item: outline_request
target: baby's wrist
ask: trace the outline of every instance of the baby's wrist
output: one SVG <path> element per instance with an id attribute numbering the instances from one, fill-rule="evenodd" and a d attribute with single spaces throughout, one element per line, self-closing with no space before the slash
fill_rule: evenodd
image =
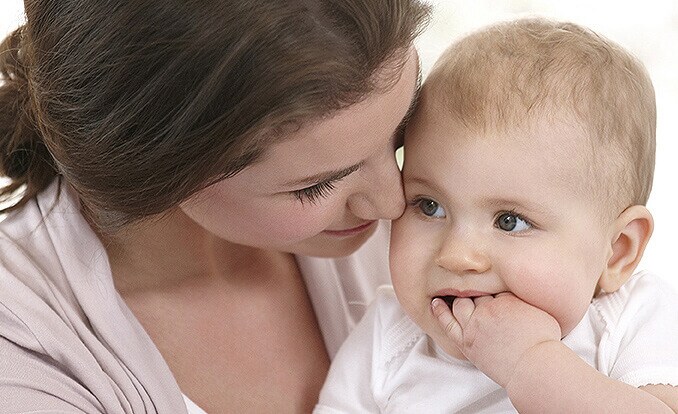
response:
<path id="1" fill-rule="evenodd" d="M 507 392 L 510 398 L 514 390 L 523 390 L 532 383 L 540 383 L 540 377 L 539 373 L 544 373 L 551 370 L 543 368 L 553 364 L 556 355 L 561 351 L 564 346 L 561 341 L 555 340 L 546 340 L 532 346 L 522 353 L 516 362 L 511 373 L 504 384 L 499 383 Z"/>

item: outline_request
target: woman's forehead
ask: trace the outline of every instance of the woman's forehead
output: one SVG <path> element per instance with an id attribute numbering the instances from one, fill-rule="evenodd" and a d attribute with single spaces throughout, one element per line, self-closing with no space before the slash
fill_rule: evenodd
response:
<path id="1" fill-rule="evenodd" d="M 414 51 L 403 67 L 401 76 L 391 89 L 381 92 L 376 92 L 364 100 L 337 112 L 331 116 L 303 125 L 289 132 L 281 139 L 270 145 L 258 162 L 252 165 L 248 169 L 257 173 L 270 173 L 279 178 L 289 178 L 294 175 L 318 174 L 327 171 L 344 169 L 361 162 L 367 156 L 393 139 L 393 135 L 407 114 L 411 111 L 418 88 L 419 65 Z"/>

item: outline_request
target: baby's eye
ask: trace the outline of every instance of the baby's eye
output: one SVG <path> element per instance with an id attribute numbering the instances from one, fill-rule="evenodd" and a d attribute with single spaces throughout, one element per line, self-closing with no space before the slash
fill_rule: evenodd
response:
<path id="1" fill-rule="evenodd" d="M 528 230 L 532 228 L 532 224 L 527 220 L 523 218 L 518 214 L 514 212 L 504 212 L 497 216 L 495 223 L 495 226 L 504 231 L 514 233 L 519 233 Z"/>
<path id="2" fill-rule="evenodd" d="M 433 200 L 425 198 L 422 198 L 415 202 L 417 206 L 423 214 L 429 217 L 440 218 L 445 218 L 446 216 L 445 210 L 439 205 L 439 203 Z"/>

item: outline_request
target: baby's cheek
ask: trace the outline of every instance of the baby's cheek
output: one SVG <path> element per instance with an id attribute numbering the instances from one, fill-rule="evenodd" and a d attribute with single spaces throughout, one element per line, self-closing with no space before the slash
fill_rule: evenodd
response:
<path id="1" fill-rule="evenodd" d="M 412 294 L 418 283 L 417 281 L 418 277 L 416 267 L 414 261 L 405 259 L 406 251 L 403 251 L 392 245 L 390 251 L 390 260 L 391 280 L 399 300 L 405 307 L 410 307 L 413 300 Z"/>
<path id="2" fill-rule="evenodd" d="M 417 245 L 412 243 L 412 239 L 406 237 L 404 233 L 399 233 L 397 228 L 394 228 L 395 233 L 392 233 L 390 249 L 390 262 L 391 278 L 398 300 L 407 314 L 417 323 L 421 323 L 422 318 L 425 318 L 428 314 L 428 298 L 426 295 L 426 288 L 428 285 L 426 274 L 427 259 L 423 253 L 412 248 Z"/>
<path id="3" fill-rule="evenodd" d="M 510 273 L 515 276 L 506 281 L 508 287 L 517 297 L 549 314 L 557 320 L 564 335 L 573 329 L 582 317 L 588 305 L 583 292 L 584 288 L 576 277 L 571 276 L 575 270 L 567 267 L 565 263 L 560 263 L 556 266 L 550 265 L 544 266 L 526 265 L 513 268 Z"/>
<path id="4" fill-rule="evenodd" d="M 575 295 L 560 294 L 559 292 L 551 292 L 551 295 L 544 295 L 543 298 L 533 305 L 541 309 L 556 319 L 561 329 L 562 336 L 567 335 L 579 322 L 583 316 L 588 306 L 588 302 L 583 302 Z"/>
<path id="5" fill-rule="evenodd" d="M 413 245 L 412 240 L 413 234 L 408 231 L 408 222 L 404 219 L 400 219 L 392 222 L 391 229 L 391 236 L 389 250 L 389 260 L 392 282 L 396 287 L 411 283 L 413 275 L 412 274 L 418 260 L 416 253 L 413 249 Z"/>

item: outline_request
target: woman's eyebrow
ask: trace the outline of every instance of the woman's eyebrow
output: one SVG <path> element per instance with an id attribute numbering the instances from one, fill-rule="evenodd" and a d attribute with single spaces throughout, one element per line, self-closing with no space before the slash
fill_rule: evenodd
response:
<path id="1" fill-rule="evenodd" d="M 362 168 L 364 161 L 358 163 L 343 169 L 319 173 L 309 177 L 287 183 L 285 186 L 290 187 L 303 187 L 313 185 L 322 182 L 328 182 L 337 181 L 345 177 Z"/>

